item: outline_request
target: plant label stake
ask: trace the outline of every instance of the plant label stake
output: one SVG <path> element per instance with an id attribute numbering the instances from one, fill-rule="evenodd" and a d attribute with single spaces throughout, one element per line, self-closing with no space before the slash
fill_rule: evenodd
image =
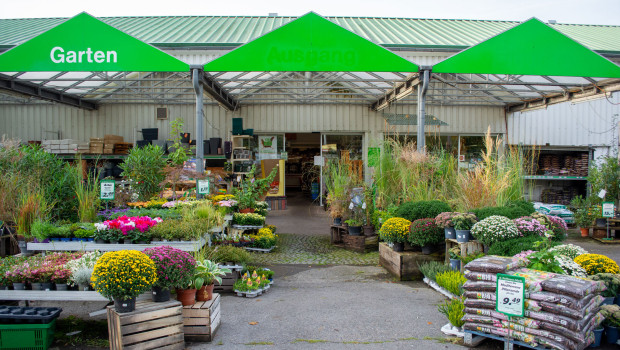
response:
<path id="1" fill-rule="evenodd" d="M 209 192 L 209 185 L 210 187 L 209 179 L 204 179 L 202 180 L 198 179 L 196 180 L 197 184 L 196 186 L 197 194 L 202 195 L 207 195 Z"/>
<path id="2" fill-rule="evenodd" d="M 496 311 L 504 314 L 508 316 L 508 321 L 511 322 L 511 316 L 524 317 L 525 295 L 525 278 L 519 276 L 515 276 L 503 274 L 497 274 L 496 291 Z M 508 349 L 512 349 L 513 345 L 511 342 L 511 327 L 509 326 L 507 335 Z"/>
<path id="3" fill-rule="evenodd" d="M 100 199 L 105 201 L 106 205 L 106 211 L 108 208 L 108 202 L 115 199 L 115 181 L 113 180 L 102 180 L 100 183 Z"/>

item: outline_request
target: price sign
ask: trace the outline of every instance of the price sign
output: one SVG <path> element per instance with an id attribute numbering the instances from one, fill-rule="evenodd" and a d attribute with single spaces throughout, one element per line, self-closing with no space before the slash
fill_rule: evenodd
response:
<path id="1" fill-rule="evenodd" d="M 525 280 L 523 277 L 501 274 L 497 274 L 496 303 L 496 311 L 511 316 L 516 316 L 523 317 L 524 313 L 525 297 Z"/>
<path id="2" fill-rule="evenodd" d="M 205 195 L 209 194 L 209 186 L 210 184 L 208 179 L 204 179 L 206 180 L 197 180 L 197 193 L 200 194 Z"/>
<path id="3" fill-rule="evenodd" d="M 602 216 L 606 218 L 613 218 L 614 216 L 615 208 L 615 204 L 612 202 L 603 202 L 602 207 Z"/>
<path id="4" fill-rule="evenodd" d="M 102 180 L 100 184 L 100 199 L 103 200 L 114 200 L 115 192 L 115 181 L 113 180 Z"/>

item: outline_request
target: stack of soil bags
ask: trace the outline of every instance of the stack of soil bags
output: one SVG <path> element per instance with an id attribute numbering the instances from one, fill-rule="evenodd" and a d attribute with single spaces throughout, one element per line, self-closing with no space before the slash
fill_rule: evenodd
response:
<path id="1" fill-rule="evenodd" d="M 511 258 L 494 256 L 485 256 L 471 262 L 465 266 L 465 277 L 469 280 L 463 285 L 465 301 L 464 329 L 486 333 L 502 337 L 509 336 L 513 339 L 523 342 L 533 347 L 541 346 L 561 350 L 582 350 L 594 341 L 593 330 L 603 321 L 603 317 L 599 312 L 599 307 L 603 300 L 600 294 L 606 287 L 603 283 L 579 278 L 523 268 L 518 261 Z M 508 316 L 495 311 L 496 283 L 498 273 L 524 277 L 526 282 L 525 317 L 512 317 L 509 322 Z"/>

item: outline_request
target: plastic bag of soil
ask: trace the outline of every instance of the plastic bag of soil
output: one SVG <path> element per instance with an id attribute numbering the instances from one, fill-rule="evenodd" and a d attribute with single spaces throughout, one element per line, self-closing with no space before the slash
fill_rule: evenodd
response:
<path id="1" fill-rule="evenodd" d="M 465 299 L 464 304 L 466 307 L 475 308 L 490 309 L 494 310 L 495 308 L 495 304 L 497 304 L 493 301 L 480 299 Z"/>
<path id="2" fill-rule="evenodd" d="M 543 282 L 542 285 L 543 290 L 570 296 L 579 299 L 583 298 L 592 293 L 599 293 L 605 290 L 605 286 L 603 282 L 599 281 L 594 281 L 567 275 L 558 275 Z"/>
<path id="3" fill-rule="evenodd" d="M 487 273 L 472 271 L 466 270 L 464 271 L 464 275 L 468 280 L 477 281 L 481 281 L 496 282 L 497 278 L 496 274 L 492 273 Z"/>
<path id="4" fill-rule="evenodd" d="M 496 300 L 496 297 L 495 293 L 486 292 L 482 292 L 466 291 L 463 295 L 468 299 L 480 299 L 494 301 Z"/>
<path id="5" fill-rule="evenodd" d="M 541 321 L 540 324 L 541 328 L 560 334 L 574 341 L 578 344 L 583 344 L 588 340 L 590 336 L 593 336 L 592 330 L 599 326 L 603 322 L 604 318 L 600 312 L 595 315 L 591 315 L 584 320 L 581 324 L 582 330 L 578 331 L 569 330 L 562 326 L 548 322 Z"/>
<path id="6" fill-rule="evenodd" d="M 525 268 L 522 268 L 517 270 L 509 272 L 508 274 L 516 276 L 524 277 L 526 285 L 525 286 L 527 291 L 532 292 L 537 292 L 542 291 L 542 282 L 547 280 L 556 276 L 556 274 L 547 272 L 529 269 Z"/>
<path id="7" fill-rule="evenodd" d="M 485 256 L 472 261 L 466 265 L 465 264 L 465 269 L 472 271 L 478 272 L 489 273 L 503 273 L 521 266 L 522 262 L 518 261 L 515 259 L 508 257 L 504 257 L 489 255 L 490 256 Z"/>
<path id="8" fill-rule="evenodd" d="M 539 292 L 526 293 L 526 298 L 543 302 L 559 304 L 566 307 L 570 308 L 574 310 L 581 310 L 591 302 L 594 297 L 600 297 L 593 294 L 587 296 L 582 299 L 575 298 L 570 296 L 544 291 Z"/>
<path id="9" fill-rule="evenodd" d="M 526 317 L 536 319 L 541 321 L 541 328 L 553 331 L 560 334 L 564 332 L 562 329 L 569 330 L 576 332 L 582 332 L 589 328 L 594 321 L 593 318 L 597 317 L 601 313 L 587 315 L 585 319 L 577 320 L 563 316 L 542 311 L 538 312 L 525 310 Z"/>
<path id="10" fill-rule="evenodd" d="M 486 333 L 496 335 L 502 337 L 508 336 L 509 330 L 501 327 L 491 326 L 483 324 L 471 323 L 464 323 L 463 329 Z M 536 337 L 533 335 L 518 331 L 514 331 L 510 330 L 510 336 L 511 338 L 525 343 L 533 347 L 539 346 L 535 339 Z"/>
<path id="11" fill-rule="evenodd" d="M 463 288 L 465 291 L 484 292 L 490 292 L 495 293 L 496 289 L 496 282 L 476 281 L 472 281 L 468 280 L 463 284 Z"/>
<path id="12" fill-rule="evenodd" d="M 465 307 L 464 312 L 467 314 L 480 316 L 485 317 L 492 317 L 490 318 L 506 321 L 508 321 L 508 316 L 493 310 L 485 309 L 469 308 Z M 540 321 L 534 319 L 522 317 L 511 317 L 510 322 L 526 327 L 531 328 L 540 328 Z"/>
<path id="13" fill-rule="evenodd" d="M 536 341 L 542 344 L 548 344 L 550 347 L 560 349 L 571 349 L 576 347 L 575 342 L 561 335 L 546 330 L 526 327 L 515 323 L 503 320 L 499 321 L 499 320 L 494 324 L 496 325 L 498 324 L 505 328 L 527 333 L 536 336 Z"/>
<path id="14" fill-rule="evenodd" d="M 583 308 L 579 310 L 572 309 L 560 304 L 551 303 L 545 302 L 539 302 L 540 306 L 541 306 L 543 311 L 560 315 L 572 318 L 578 320 L 584 319 L 588 315 L 597 313 L 600 309 L 600 305 L 604 298 L 600 296 L 596 296 L 590 299 L 590 303 Z"/>

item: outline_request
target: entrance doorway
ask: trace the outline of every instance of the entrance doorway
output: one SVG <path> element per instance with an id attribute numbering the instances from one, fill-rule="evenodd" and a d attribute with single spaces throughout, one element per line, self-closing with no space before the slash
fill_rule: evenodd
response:
<path id="1" fill-rule="evenodd" d="M 286 185 L 287 197 L 303 197 L 304 199 L 313 201 L 317 199 L 319 193 L 320 173 L 320 167 L 315 164 L 315 157 L 321 155 L 321 133 L 285 133 L 285 140 L 288 157 L 286 164 L 285 181 Z"/>

